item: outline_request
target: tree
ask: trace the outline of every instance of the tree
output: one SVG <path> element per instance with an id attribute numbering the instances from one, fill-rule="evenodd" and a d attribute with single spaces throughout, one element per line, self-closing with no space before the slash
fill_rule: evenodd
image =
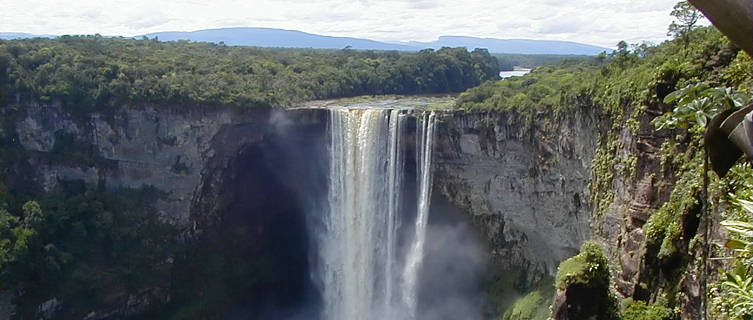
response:
<path id="1" fill-rule="evenodd" d="M 34 228 L 38 226 L 42 222 L 44 218 L 43 213 L 41 207 L 38 202 L 34 201 L 28 201 L 22 206 L 23 214 L 23 219 L 22 223 L 24 227 L 29 228 Z"/>
<path id="2" fill-rule="evenodd" d="M 697 27 L 696 24 L 701 17 L 701 13 L 687 1 L 679 1 L 673 8 L 673 10 L 670 15 L 676 19 L 669 26 L 667 35 L 677 38 L 682 38 L 684 44 L 686 49 L 690 41 L 690 32 Z"/>
<path id="3" fill-rule="evenodd" d="M 628 44 L 623 40 L 617 43 L 617 53 L 620 55 L 627 55 L 628 51 Z"/>
<path id="4" fill-rule="evenodd" d="M 606 59 L 607 56 L 606 51 L 601 51 L 597 56 L 597 60 L 601 63 L 603 63 Z"/>

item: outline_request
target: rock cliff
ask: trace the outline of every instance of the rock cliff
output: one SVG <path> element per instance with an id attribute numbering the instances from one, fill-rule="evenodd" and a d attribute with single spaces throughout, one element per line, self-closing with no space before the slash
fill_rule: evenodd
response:
<path id="1" fill-rule="evenodd" d="M 143 106 L 124 109 L 118 112 L 97 114 L 82 118 L 67 112 L 59 105 L 29 105 L 18 114 L 15 126 L 16 137 L 28 156 L 33 182 L 43 189 L 50 190 L 61 180 L 78 179 L 108 187 L 151 185 L 167 193 L 157 204 L 159 214 L 189 235 L 198 235 L 222 224 L 224 211 L 240 198 L 226 186 L 234 183 L 234 170 L 242 154 L 245 160 L 255 152 L 250 146 L 280 137 L 280 130 L 297 130 L 296 147 L 322 143 L 321 137 L 326 131 L 327 111 L 319 108 L 282 110 L 211 107 L 165 107 Z M 581 243 L 591 237 L 588 185 L 591 165 L 598 140 L 597 118 L 585 102 L 577 113 L 555 122 L 553 114 L 539 113 L 532 123 L 527 124 L 514 114 L 495 112 L 440 112 L 438 134 L 435 147 L 435 191 L 471 218 L 487 241 L 491 256 L 500 265 L 525 271 L 529 282 L 553 275 L 559 262 L 577 253 Z M 62 148 L 86 148 L 91 161 L 73 161 L 57 154 Z M 283 179 L 292 184 L 305 173 L 300 167 L 296 173 Z"/>
<path id="2" fill-rule="evenodd" d="M 493 112 L 457 112 L 445 115 L 439 133 L 434 187 L 459 208 L 473 217 L 489 242 L 492 257 L 504 267 L 524 269 L 533 280 L 545 275 L 554 275 L 559 262 L 577 253 L 581 244 L 591 236 L 589 225 L 588 185 L 591 163 L 597 142 L 596 119 L 586 106 L 578 114 L 559 121 L 552 121 L 551 115 L 540 114 L 532 125 L 526 126 L 513 114 Z"/>
<path id="3" fill-rule="evenodd" d="M 584 110 L 584 115 L 553 123 L 544 115 L 529 129 L 508 114 L 492 112 L 442 112 L 436 147 L 435 188 L 459 208 L 474 218 L 488 240 L 494 257 L 510 265 L 523 266 L 540 274 L 553 274 L 558 262 L 576 253 L 581 243 L 590 236 L 587 186 L 596 142 L 595 119 Z M 264 139 L 278 126 L 317 126 L 323 131 L 327 120 L 326 110 L 318 109 L 301 109 L 289 110 L 210 108 L 157 108 L 150 106 L 127 109 L 113 115 L 95 114 L 87 120 L 78 119 L 56 105 L 35 105 L 27 107 L 16 124 L 17 136 L 34 166 L 34 182 L 48 191 L 61 179 L 82 179 L 91 183 L 104 183 L 108 186 L 138 187 L 142 185 L 152 185 L 169 194 L 157 204 L 160 214 L 187 231 L 196 220 L 216 212 L 223 202 L 216 189 L 222 177 L 219 173 L 244 146 Z M 58 160 L 49 156 L 60 133 L 68 133 L 95 149 L 98 159 L 87 166 Z"/>
<path id="4" fill-rule="evenodd" d="M 228 165 L 230 159 L 242 146 L 262 140 L 282 121 L 303 126 L 314 123 L 323 123 L 322 112 L 288 111 L 281 117 L 281 111 L 262 108 L 238 109 L 220 107 L 189 108 L 177 107 L 171 108 L 147 106 L 125 109 L 115 114 L 95 114 L 83 120 L 65 111 L 58 105 L 32 105 L 25 109 L 16 124 L 16 131 L 20 144 L 28 153 L 33 169 L 33 181 L 45 190 L 53 188 L 60 180 L 79 179 L 96 184 L 104 184 L 109 187 L 138 187 L 149 184 L 168 193 L 157 205 L 160 215 L 182 229 L 188 229 L 192 225 L 191 214 L 193 201 L 203 196 L 199 191 L 211 187 L 211 175 L 214 170 Z M 89 163 L 75 163 L 50 156 L 60 134 L 71 134 L 79 143 L 93 149 L 94 160 Z"/>

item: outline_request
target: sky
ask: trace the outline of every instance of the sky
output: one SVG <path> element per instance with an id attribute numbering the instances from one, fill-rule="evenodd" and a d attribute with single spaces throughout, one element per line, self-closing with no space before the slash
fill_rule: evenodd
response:
<path id="1" fill-rule="evenodd" d="M 296 30 L 323 35 L 357 37 L 389 42 L 414 41 L 431 41 L 442 35 L 485 37 L 505 39 L 536 39 L 573 41 L 613 48 L 621 39 L 633 44 L 647 41 L 657 43 L 665 39 L 667 27 L 672 20 L 670 13 L 677 0 L 413 0 L 175 0 L 161 0 L 3 0 L 0 15 L 0 32 L 20 32 L 36 34 L 99 34 L 107 36 L 133 36 L 162 31 L 185 31 L 229 27 L 263 27 Z"/>

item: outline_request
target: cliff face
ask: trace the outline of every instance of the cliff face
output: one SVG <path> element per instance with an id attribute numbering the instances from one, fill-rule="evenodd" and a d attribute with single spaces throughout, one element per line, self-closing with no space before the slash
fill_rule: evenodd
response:
<path id="1" fill-rule="evenodd" d="M 137 187 L 149 184 L 168 193 L 157 205 L 161 215 L 183 229 L 190 229 L 198 219 L 211 226 L 211 218 L 223 205 L 222 195 L 217 194 L 223 178 L 221 173 L 243 147 L 270 137 L 281 126 L 304 128 L 318 125 L 318 130 L 325 130 L 327 115 L 323 109 L 301 109 L 282 111 L 263 109 L 156 108 L 148 106 L 124 110 L 114 115 L 96 114 L 82 122 L 56 105 L 36 105 L 27 107 L 15 126 L 22 147 L 29 152 L 34 171 L 34 181 L 49 191 L 59 180 L 76 179 L 114 186 Z M 494 257 L 511 265 L 522 266 L 542 274 L 552 274 L 558 262 L 576 253 L 581 243 L 590 236 L 587 185 L 597 137 L 593 115 L 585 115 L 554 123 L 537 121 L 532 128 L 526 128 L 506 113 L 455 112 L 441 114 L 436 147 L 435 188 L 460 209 L 472 216 L 485 233 Z M 68 132 L 94 149 L 99 158 L 89 166 L 59 161 L 51 157 L 57 135 Z"/>
<path id="2" fill-rule="evenodd" d="M 235 193 L 235 168 L 243 165 L 239 159 L 255 159 L 254 153 L 275 148 L 251 148 L 285 136 L 285 144 L 292 143 L 299 152 L 321 152 L 323 135 L 326 131 L 327 111 L 322 109 L 295 109 L 291 110 L 208 108 L 157 108 L 150 106 L 126 109 L 116 114 L 97 114 L 83 120 L 65 111 L 58 105 L 35 105 L 26 107 L 16 122 L 16 134 L 33 168 L 33 182 L 49 191 L 61 180 L 78 179 L 108 187 L 151 185 L 167 193 L 157 204 L 159 214 L 189 235 L 199 235 L 222 226 L 225 212 L 232 208 L 257 205 L 243 201 L 266 201 L 262 199 L 243 200 L 244 196 Z M 491 112 L 440 112 L 435 148 L 435 192 L 444 196 L 459 209 L 470 216 L 487 241 L 491 256 L 500 265 L 525 271 L 530 282 L 555 273 L 558 262 L 577 253 L 582 242 L 591 237 L 588 185 L 591 163 L 597 143 L 596 118 L 585 104 L 577 114 L 560 121 L 552 121 L 549 114 L 539 114 L 531 126 L 524 126 L 514 114 Z M 319 185 L 321 176 L 304 177 L 322 168 L 321 159 L 305 159 L 299 155 L 301 163 L 289 167 L 296 171 L 278 179 L 296 193 L 306 193 L 296 181 L 313 181 L 310 185 Z M 56 155 L 68 147 L 61 142 L 66 135 L 74 137 L 77 147 L 86 146 L 94 160 L 85 163 L 70 161 Z M 261 239 L 265 230 L 259 229 L 254 239 Z M 123 311 L 127 313 L 140 306 Z"/>
<path id="3" fill-rule="evenodd" d="M 532 281 L 546 275 L 553 275 L 559 262 L 577 253 L 581 244 L 592 235 L 589 226 L 588 183 L 591 163 L 597 142 L 596 119 L 584 106 L 577 115 L 558 122 L 551 122 L 550 115 L 540 114 L 530 128 L 518 122 L 516 115 L 503 113 L 459 112 L 445 115 L 441 124 L 436 152 L 435 188 L 459 208 L 471 216 L 489 242 L 492 258 L 503 267 L 524 269 Z"/>
<path id="4" fill-rule="evenodd" d="M 227 165 L 229 158 L 243 146 L 265 139 L 283 119 L 278 114 L 282 112 L 268 109 L 192 108 L 157 108 L 150 106 L 123 110 L 115 115 L 95 114 L 83 121 L 64 111 L 57 105 L 35 105 L 27 107 L 16 124 L 16 133 L 22 147 L 28 152 L 33 171 L 33 181 L 47 191 L 52 188 L 61 180 L 80 179 L 93 184 L 104 184 L 109 187 L 139 187 L 143 185 L 151 185 L 168 194 L 156 204 L 160 215 L 182 229 L 191 227 L 192 202 L 202 195 L 197 191 L 203 188 L 210 188 L 201 178 L 208 177 L 207 183 L 211 184 L 211 173 L 216 169 Z M 71 134 L 78 142 L 92 149 L 96 159 L 89 164 L 73 163 L 54 157 L 56 139 L 62 134 Z M 323 122 L 318 113 L 290 111 L 285 114 L 284 120 L 292 125 L 305 125 Z"/>
<path id="5" fill-rule="evenodd" d="M 661 296 L 668 297 L 679 311 L 680 319 L 699 319 L 703 313 L 705 284 L 715 282 L 713 273 L 707 276 L 703 269 L 705 250 L 709 250 L 708 242 L 722 242 L 719 223 L 721 215 L 710 212 L 722 208 L 709 208 L 709 212 L 703 212 L 704 190 L 701 182 L 703 173 L 703 152 L 699 136 L 687 130 L 657 130 L 650 121 L 672 108 L 668 104 L 656 103 L 639 112 L 632 110 L 635 127 L 631 129 L 626 125 L 614 131 L 615 148 L 609 151 L 615 157 L 609 162 L 609 168 L 604 167 L 593 171 L 594 175 L 613 173 L 613 178 L 607 187 L 614 197 L 602 208 L 594 208 L 592 213 L 594 239 L 602 243 L 611 263 L 613 284 L 618 298 L 628 298 L 653 303 Z M 720 268 L 724 262 L 716 258 L 722 253 L 711 250 L 707 270 Z"/>
<path id="6" fill-rule="evenodd" d="M 660 149 L 671 133 L 666 130 L 657 131 L 649 121 L 662 112 L 650 110 L 638 119 L 640 124 L 636 133 L 626 128 L 619 130 L 617 136 L 618 146 L 615 151 L 616 165 L 614 178 L 611 184 L 611 189 L 614 193 L 614 198 L 603 212 L 598 212 L 598 208 L 594 208 L 594 234 L 599 241 L 603 243 L 607 254 L 612 258 L 613 274 L 617 291 L 622 297 L 633 296 L 641 287 L 639 283 L 648 279 L 640 279 L 651 266 L 646 266 L 645 247 L 646 237 L 642 228 L 651 214 L 667 201 L 674 186 L 674 176 L 672 172 L 662 174 Z M 633 158 L 635 168 L 631 170 L 623 170 L 629 158 Z M 648 294 L 645 282 L 643 292 L 636 293 L 644 298 Z"/>
<path id="7" fill-rule="evenodd" d="M 160 218 L 171 223 L 185 236 L 200 236 L 211 230 L 215 234 L 239 230 L 227 226 L 254 227 L 253 231 L 230 237 L 247 244 L 245 248 L 233 247 L 237 254 L 252 257 L 263 246 L 296 241 L 294 257 L 284 263 L 306 265 L 306 242 L 297 240 L 306 235 L 294 236 L 305 224 L 303 216 L 297 219 L 288 207 L 281 207 L 290 199 L 277 199 L 287 190 L 257 176 L 243 179 L 250 181 L 259 179 L 250 186 L 240 185 L 235 176 L 249 175 L 249 170 L 286 171 L 287 167 L 255 169 L 253 165 L 266 164 L 256 156 L 275 149 L 254 147 L 294 142 L 297 147 L 323 144 L 314 140 L 326 131 L 326 110 L 310 110 L 236 109 L 217 107 L 192 107 L 158 108 L 147 106 L 124 109 L 114 114 L 94 114 L 83 119 L 65 111 L 60 105 L 30 105 L 14 116 L 15 137 L 24 152 L 28 170 L 12 172 L 16 177 L 6 177 L 9 187 L 35 185 L 44 190 L 51 190 L 62 180 L 81 180 L 105 188 L 153 186 L 164 193 L 155 205 Z M 134 295 L 123 295 L 121 300 L 91 313 L 92 319 L 127 316 L 141 312 L 156 302 L 163 303 L 170 301 L 172 294 L 165 281 L 141 289 Z M 296 167 L 283 178 L 272 177 L 285 183 L 302 179 L 300 167 Z M 237 221 L 246 209 L 259 213 L 245 221 Z M 13 306 L 8 304 L 0 313 L 12 312 Z M 294 140 L 287 132 L 301 133 Z M 244 187 L 267 188 L 242 191 Z M 310 163 L 312 158 L 298 157 Z M 310 149 L 299 149 L 305 154 Z M 224 218 L 230 219 L 221 226 Z M 49 301 L 59 301 L 48 296 Z M 270 217 L 278 211 L 278 217 Z M 12 296 L 1 300 L 10 301 Z M 212 243 L 220 241 L 215 237 Z"/>

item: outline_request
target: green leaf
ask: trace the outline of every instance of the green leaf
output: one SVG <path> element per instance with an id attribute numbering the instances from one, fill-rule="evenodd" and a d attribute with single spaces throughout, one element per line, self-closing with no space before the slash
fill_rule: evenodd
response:
<path id="1" fill-rule="evenodd" d="M 736 201 L 741 205 L 743 209 L 747 211 L 748 213 L 753 214 L 753 202 L 745 200 L 739 199 Z"/>
<path id="2" fill-rule="evenodd" d="M 730 239 L 725 242 L 724 246 L 727 248 L 735 250 L 743 250 L 747 247 L 747 243 L 743 241 L 734 239 Z"/>
<path id="3" fill-rule="evenodd" d="M 699 110 L 695 112 L 696 121 L 701 127 L 706 127 L 707 119 L 705 114 L 702 110 Z"/>
<path id="4" fill-rule="evenodd" d="M 745 222 L 739 221 L 726 220 L 721 222 L 721 225 L 730 231 L 741 234 L 743 236 L 753 238 L 753 224 Z"/>
<path id="5" fill-rule="evenodd" d="M 684 94 L 684 90 L 682 89 L 671 92 L 663 100 L 663 102 L 667 104 L 671 104 L 675 102 Z"/>

